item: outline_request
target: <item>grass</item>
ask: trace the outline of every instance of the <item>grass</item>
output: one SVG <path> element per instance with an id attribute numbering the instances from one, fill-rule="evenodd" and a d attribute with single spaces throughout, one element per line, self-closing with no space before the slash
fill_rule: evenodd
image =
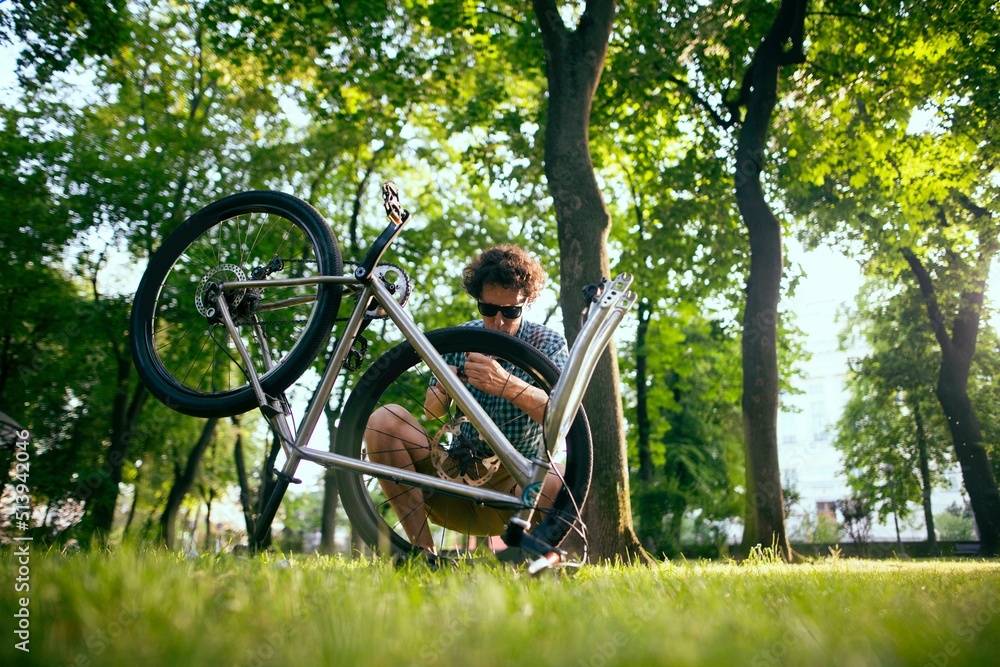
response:
<path id="1" fill-rule="evenodd" d="M 560 574 L 531 578 L 523 571 L 488 565 L 463 566 L 444 572 L 411 565 L 398 569 L 387 563 L 311 557 L 203 558 L 190 560 L 176 553 L 128 550 L 70 555 L 31 553 L 30 654 L 16 650 L 11 629 L 20 593 L 15 593 L 16 559 L 7 549 L 0 577 L 0 615 L 3 625 L 0 664 L 9 665 L 385 665 L 389 666 L 526 664 L 601 667 L 612 665 L 965 665 L 997 664 L 1000 641 L 1000 563 L 824 560 L 790 567 L 758 557 L 742 564 L 668 563 L 651 568 L 589 566 L 570 576 Z"/>

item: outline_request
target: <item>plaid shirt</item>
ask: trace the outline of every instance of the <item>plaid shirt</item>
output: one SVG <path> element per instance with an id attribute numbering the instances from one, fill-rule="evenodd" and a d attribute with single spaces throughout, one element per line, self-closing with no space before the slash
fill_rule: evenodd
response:
<path id="1" fill-rule="evenodd" d="M 506 399 L 490 395 L 466 383 L 475 400 L 481 405 L 515 449 L 529 459 L 539 455 L 543 427 Z M 542 325 L 523 320 L 515 337 L 533 346 L 554 362 L 559 369 L 563 370 L 569 355 L 565 338 L 557 332 Z M 447 364 L 457 367 L 460 373 L 464 370 L 465 356 L 460 353 L 452 353 L 444 356 Z M 462 435 L 474 442 L 483 440 L 470 422 L 461 425 Z M 530 377 L 507 362 L 499 362 L 504 369 L 525 381 L 530 383 Z M 477 328 L 484 328 L 483 320 L 477 320 L 460 325 Z M 430 382 L 431 387 L 438 382 L 432 375 Z"/>

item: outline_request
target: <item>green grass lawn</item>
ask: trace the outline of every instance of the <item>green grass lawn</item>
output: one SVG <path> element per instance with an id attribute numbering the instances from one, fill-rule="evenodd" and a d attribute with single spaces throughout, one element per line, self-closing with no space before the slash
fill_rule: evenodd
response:
<path id="1" fill-rule="evenodd" d="M 589 566 L 575 573 L 530 577 L 524 572 L 484 563 L 436 572 L 421 567 L 315 557 L 203 558 L 191 560 L 175 553 L 126 551 L 69 555 L 32 553 L 30 564 L 30 653 L 16 650 L 19 601 L 17 559 L 7 548 L 0 576 L 2 628 L 1 665 L 389 665 L 645 665 L 1000 665 L 1000 563 L 826 560 L 793 566 L 767 563 L 668 563 L 651 568 Z"/>

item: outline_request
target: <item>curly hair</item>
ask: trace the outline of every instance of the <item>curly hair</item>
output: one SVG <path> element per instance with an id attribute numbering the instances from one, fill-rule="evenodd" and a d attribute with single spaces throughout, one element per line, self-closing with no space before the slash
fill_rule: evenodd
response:
<path id="1" fill-rule="evenodd" d="M 486 249 L 463 270 L 463 287 L 473 298 L 480 300 L 485 285 L 493 285 L 506 289 L 516 289 L 529 303 L 537 298 L 547 282 L 547 276 L 541 264 L 518 246 L 503 244 Z"/>

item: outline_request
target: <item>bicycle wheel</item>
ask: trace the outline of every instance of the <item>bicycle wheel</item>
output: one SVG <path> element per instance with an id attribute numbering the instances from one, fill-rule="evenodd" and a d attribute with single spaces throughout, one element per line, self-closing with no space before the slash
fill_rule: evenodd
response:
<path id="1" fill-rule="evenodd" d="M 199 417 L 224 417 L 252 410 L 257 403 L 243 363 L 219 315 L 212 310 L 211 290 L 216 283 L 235 280 L 295 278 L 342 274 L 342 257 L 325 219 L 308 204 L 288 194 L 273 192 L 246 192 L 224 198 L 198 211 L 166 238 L 149 263 L 135 295 L 130 326 L 132 355 L 139 375 L 154 396 L 177 411 Z M 230 290 L 225 293 L 231 314 L 267 394 L 278 395 L 303 373 L 327 341 L 340 305 L 342 286 L 309 284 L 296 286 Z"/>
<path id="2" fill-rule="evenodd" d="M 490 461 L 491 453 L 469 423 L 465 425 L 453 402 L 445 414 L 435 419 L 423 411 L 431 372 L 408 342 L 391 349 L 368 369 L 351 392 L 338 428 L 336 451 L 342 455 L 389 465 L 385 434 L 393 433 L 398 446 L 426 445 L 428 457 L 418 464 L 417 471 L 441 478 L 462 477 L 466 483 L 491 488 L 517 498 L 520 491 L 498 461 Z M 504 548 L 498 538 L 512 513 L 509 509 L 453 496 L 345 470 L 336 471 L 342 502 L 353 526 L 368 545 L 378 552 L 399 555 L 420 553 L 430 545 L 439 557 L 460 557 L 481 550 Z M 589 488 L 592 468 L 592 453 L 589 425 L 581 407 L 565 441 L 547 455 L 553 466 L 534 519 L 532 533 L 550 544 L 557 545 L 577 521 Z M 516 338 L 497 332 L 463 326 L 429 332 L 428 339 L 449 364 L 461 368 L 468 353 L 486 354 L 525 381 L 550 393 L 560 373 L 555 365 L 539 351 Z M 541 426 L 516 409 L 504 419 L 493 418 L 515 448 L 526 454 L 541 450 Z M 469 447 L 478 448 L 477 458 L 468 456 Z"/>

